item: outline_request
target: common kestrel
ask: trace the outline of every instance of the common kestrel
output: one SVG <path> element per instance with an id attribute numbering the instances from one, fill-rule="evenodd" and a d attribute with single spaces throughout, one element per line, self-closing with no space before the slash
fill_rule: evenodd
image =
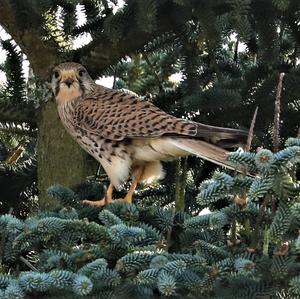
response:
<path id="1" fill-rule="evenodd" d="M 63 63 L 53 68 L 52 87 L 57 103 L 58 113 L 65 128 L 78 143 L 103 166 L 110 180 L 110 184 L 104 199 L 96 201 L 84 201 L 90 204 L 101 206 L 112 201 L 113 187 L 118 188 L 132 175 L 132 184 L 127 195 L 122 200 L 131 203 L 133 194 L 139 182 L 150 182 L 163 176 L 161 161 L 176 159 L 183 156 L 194 155 L 223 166 L 230 166 L 224 157 L 228 153 L 224 148 L 235 147 L 245 143 L 247 135 L 245 131 L 234 129 L 212 126 L 174 117 L 164 112 L 151 103 L 143 100 L 133 95 L 98 85 L 93 81 L 84 67 L 77 63 Z"/>

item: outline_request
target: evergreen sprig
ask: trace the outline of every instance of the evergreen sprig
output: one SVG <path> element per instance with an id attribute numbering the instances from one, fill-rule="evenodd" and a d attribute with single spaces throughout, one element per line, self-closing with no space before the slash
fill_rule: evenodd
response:
<path id="1" fill-rule="evenodd" d="M 300 267 L 298 261 L 300 250 L 298 231 L 300 227 L 299 209 L 299 183 L 294 171 L 299 165 L 299 139 L 289 139 L 286 148 L 275 154 L 267 150 L 261 150 L 249 158 L 249 153 L 238 153 L 236 163 L 242 162 L 246 168 L 256 163 L 257 175 L 250 177 L 241 174 L 234 176 L 221 172 L 216 172 L 212 178 L 201 185 L 199 198 L 213 210 L 204 215 L 190 215 L 181 212 L 177 213 L 171 208 L 147 207 L 118 203 L 109 205 L 98 212 L 98 217 L 81 212 L 87 208 L 81 202 L 88 193 L 89 187 L 71 189 L 60 186 L 54 186 L 49 189 L 49 194 L 61 200 L 66 206 L 59 210 L 46 213 L 40 213 L 25 220 L 21 220 L 10 214 L 0 216 L 0 232 L 2 240 L 1 259 L 4 264 L 17 265 L 25 256 L 32 269 L 0 275 L 0 291 L 8 298 L 23 298 L 30 295 L 53 291 L 64 296 L 95 297 L 99 294 L 108 294 L 113 298 L 120 295 L 135 298 L 147 298 L 169 296 L 188 296 L 192 298 L 206 297 L 215 298 L 254 298 L 263 294 L 270 296 L 286 293 L 291 299 L 300 295 L 297 285 L 299 278 L 298 271 Z M 213 206 L 223 200 L 223 207 Z M 90 193 L 95 192 L 91 184 Z"/>

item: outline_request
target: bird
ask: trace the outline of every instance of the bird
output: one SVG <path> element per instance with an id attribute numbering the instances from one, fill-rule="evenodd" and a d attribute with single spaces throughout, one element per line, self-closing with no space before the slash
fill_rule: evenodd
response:
<path id="1" fill-rule="evenodd" d="M 112 89 L 96 84 L 89 74 L 85 67 L 78 63 L 72 62 L 64 62 L 54 67 L 52 71 L 51 85 L 57 106 L 57 111 L 63 125 L 67 131 L 78 143 L 86 151 L 100 163 L 108 176 L 110 181 L 106 194 L 102 200 L 86 200 L 82 202 L 95 206 L 103 206 L 113 202 L 122 201 L 132 203 L 133 195 L 139 183 L 150 183 L 155 180 L 163 178 L 164 172 L 161 162 L 172 160 L 191 155 L 195 155 L 201 158 L 222 166 L 232 168 L 226 157 L 228 150 L 245 144 L 247 137 L 247 132 L 243 130 L 213 126 L 173 116 L 163 111 L 150 102 L 142 99 L 135 95 L 122 91 Z M 113 190 L 118 189 L 131 177 L 132 183 L 125 198 L 113 199 Z"/>

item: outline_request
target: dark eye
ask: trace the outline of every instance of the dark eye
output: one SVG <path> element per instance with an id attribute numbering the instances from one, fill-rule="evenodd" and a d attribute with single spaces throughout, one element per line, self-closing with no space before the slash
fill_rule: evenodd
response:
<path id="1" fill-rule="evenodd" d="M 55 71 L 54 73 L 54 77 L 57 78 L 59 78 L 60 75 L 58 71 Z"/>
<path id="2" fill-rule="evenodd" d="M 78 75 L 79 73 L 80 78 L 81 77 L 84 75 L 85 71 L 86 70 L 79 70 Z"/>

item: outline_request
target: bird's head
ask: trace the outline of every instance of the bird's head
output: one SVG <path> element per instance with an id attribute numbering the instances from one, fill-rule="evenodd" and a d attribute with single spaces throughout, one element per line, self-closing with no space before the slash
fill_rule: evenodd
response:
<path id="1" fill-rule="evenodd" d="M 86 69 L 80 64 L 71 62 L 66 62 L 68 63 L 63 63 L 55 67 L 52 72 L 51 86 L 56 99 L 57 103 L 60 104 L 70 101 L 87 94 L 91 92 L 95 84 L 89 75 Z"/>

